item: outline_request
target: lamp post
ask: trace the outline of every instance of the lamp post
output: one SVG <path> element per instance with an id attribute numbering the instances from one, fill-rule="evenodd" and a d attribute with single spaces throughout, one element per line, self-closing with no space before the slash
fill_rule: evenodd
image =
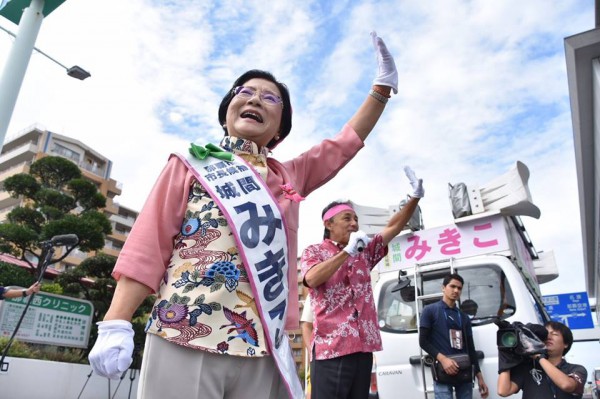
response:
<path id="1" fill-rule="evenodd" d="M 18 23 L 19 29 L 10 53 L 0 80 L 0 152 L 2 148 L 8 127 L 32 52 L 35 48 L 34 44 L 44 18 L 66 0 L 10 0 L 1 2 L 0 14 L 13 22 Z M 36 50 L 66 69 L 69 75 L 82 80 L 91 75 L 78 66 L 67 68 L 36 48 Z"/>
<path id="2" fill-rule="evenodd" d="M 58 61 L 38 48 L 33 46 L 33 50 L 41 54 L 61 67 L 66 70 L 67 74 L 72 77 L 81 80 L 83 80 L 91 76 L 89 72 L 80 67 L 76 65 L 69 68 Z M 1 26 L 0 25 L 0 30 L 2 30 L 16 39 L 16 35 L 12 32 Z"/>

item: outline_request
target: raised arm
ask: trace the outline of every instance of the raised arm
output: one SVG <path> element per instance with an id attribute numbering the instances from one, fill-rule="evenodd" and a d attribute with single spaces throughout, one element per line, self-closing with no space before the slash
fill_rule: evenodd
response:
<path id="1" fill-rule="evenodd" d="M 363 142 L 365 141 L 379 119 L 390 96 L 391 90 L 396 94 L 398 90 L 398 76 L 394 60 L 382 39 L 377 36 L 376 32 L 372 32 L 371 34 L 374 47 L 377 55 L 378 67 L 378 74 L 368 95 L 357 111 L 351 118 L 348 123 L 356 132 Z"/>
<path id="2" fill-rule="evenodd" d="M 413 192 L 410 196 L 410 200 L 403 206 L 401 210 L 395 213 L 381 233 L 384 245 L 386 245 L 396 236 L 400 233 L 410 219 L 416 208 L 420 199 L 424 196 L 424 191 L 422 183 L 422 179 L 418 179 L 413 170 L 407 166 L 404 169 L 407 176 L 413 189 Z"/>

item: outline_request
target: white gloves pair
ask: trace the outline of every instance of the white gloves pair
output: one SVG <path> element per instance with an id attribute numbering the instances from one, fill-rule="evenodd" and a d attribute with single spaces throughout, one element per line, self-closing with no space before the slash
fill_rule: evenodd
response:
<path id="1" fill-rule="evenodd" d="M 134 344 L 133 340 L 134 334 L 131 323 L 124 320 L 111 320 L 97 323 L 98 327 L 98 338 L 88 357 L 91 366 L 94 372 L 100 376 L 106 377 L 112 379 L 119 379 L 132 363 L 132 356 L 134 348 Z"/>
<path id="2" fill-rule="evenodd" d="M 343 250 L 351 256 L 355 256 L 364 249 L 364 247 L 371 241 L 367 234 L 362 231 L 358 231 L 356 232 L 351 232 L 348 243 Z"/>
<path id="3" fill-rule="evenodd" d="M 395 95 L 398 91 L 398 75 L 394 60 L 382 39 L 378 37 L 376 32 L 371 32 L 371 35 L 374 47 L 377 54 L 378 68 L 378 74 L 373 83 L 373 85 L 379 85 L 391 87 Z"/>
<path id="4" fill-rule="evenodd" d="M 405 166 L 404 169 L 405 173 L 409 180 L 413 190 L 413 194 L 410 194 L 411 197 L 416 198 L 423 198 L 424 196 L 423 179 L 418 179 L 415 173 L 409 166 Z"/>

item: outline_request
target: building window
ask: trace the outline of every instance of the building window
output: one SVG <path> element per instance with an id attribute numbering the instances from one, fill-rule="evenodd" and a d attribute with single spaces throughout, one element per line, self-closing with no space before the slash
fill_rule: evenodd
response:
<path id="1" fill-rule="evenodd" d="M 80 154 L 72 150 L 57 143 L 54 143 L 54 148 L 53 146 L 52 152 L 53 152 L 60 156 L 64 157 L 73 161 L 78 164 L 80 159 Z"/>

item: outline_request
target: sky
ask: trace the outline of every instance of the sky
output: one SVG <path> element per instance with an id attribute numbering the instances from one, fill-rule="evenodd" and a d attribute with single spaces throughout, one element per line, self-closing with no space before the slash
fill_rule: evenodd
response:
<path id="1" fill-rule="evenodd" d="M 453 223 L 447 184 L 483 185 L 513 168 L 517 160 L 526 164 L 530 172 L 529 187 L 532 199 L 541 211 L 541 218 L 521 217 L 537 251 L 554 251 L 561 277 L 542 286 L 542 294 L 585 291 L 579 206 L 564 47 L 565 38 L 594 28 L 594 1 L 588 0 L 545 1 L 423 0 L 334 1 L 134 0 L 75 1 L 67 0 L 43 21 L 35 46 L 67 67 L 78 65 L 92 73 L 91 78 L 81 81 L 67 77 L 63 68 L 34 51 L 8 128 L 7 141 L 33 125 L 79 140 L 113 161 L 112 178 L 122 184 L 122 195 L 115 201 L 139 211 L 171 152 L 186 153 L 189 143 L 218 143 L 223 134 L 216 117 L 219 103 L 235 79 L 247 70 L 256 68 L 270 71 L 290 88 L 294 122 L 290 136 L 272 152 L 279 161 L 287 160 L 325 138 L 334 136 L 364 101 L 378 68 L 369 33 L 376 29 L 394 56 L 399 76 L 399 91 L 391 99 L 362 151 L 332 181 L 309 196 L 300 207 L 299 249 L 322 240 L 321 209 L 332 200 L 349 199 L 359 204 L 383 208 L 397 204 L 411 191 L 402 167 L 409 164 L 424 181 L 425 198 L 420 201 L 425 228 Z M 3 69 L 14 39 L 0 30 L 0 65 Z M 0 25 L 17 34 L 18 26 L 0 17 Z"/>

